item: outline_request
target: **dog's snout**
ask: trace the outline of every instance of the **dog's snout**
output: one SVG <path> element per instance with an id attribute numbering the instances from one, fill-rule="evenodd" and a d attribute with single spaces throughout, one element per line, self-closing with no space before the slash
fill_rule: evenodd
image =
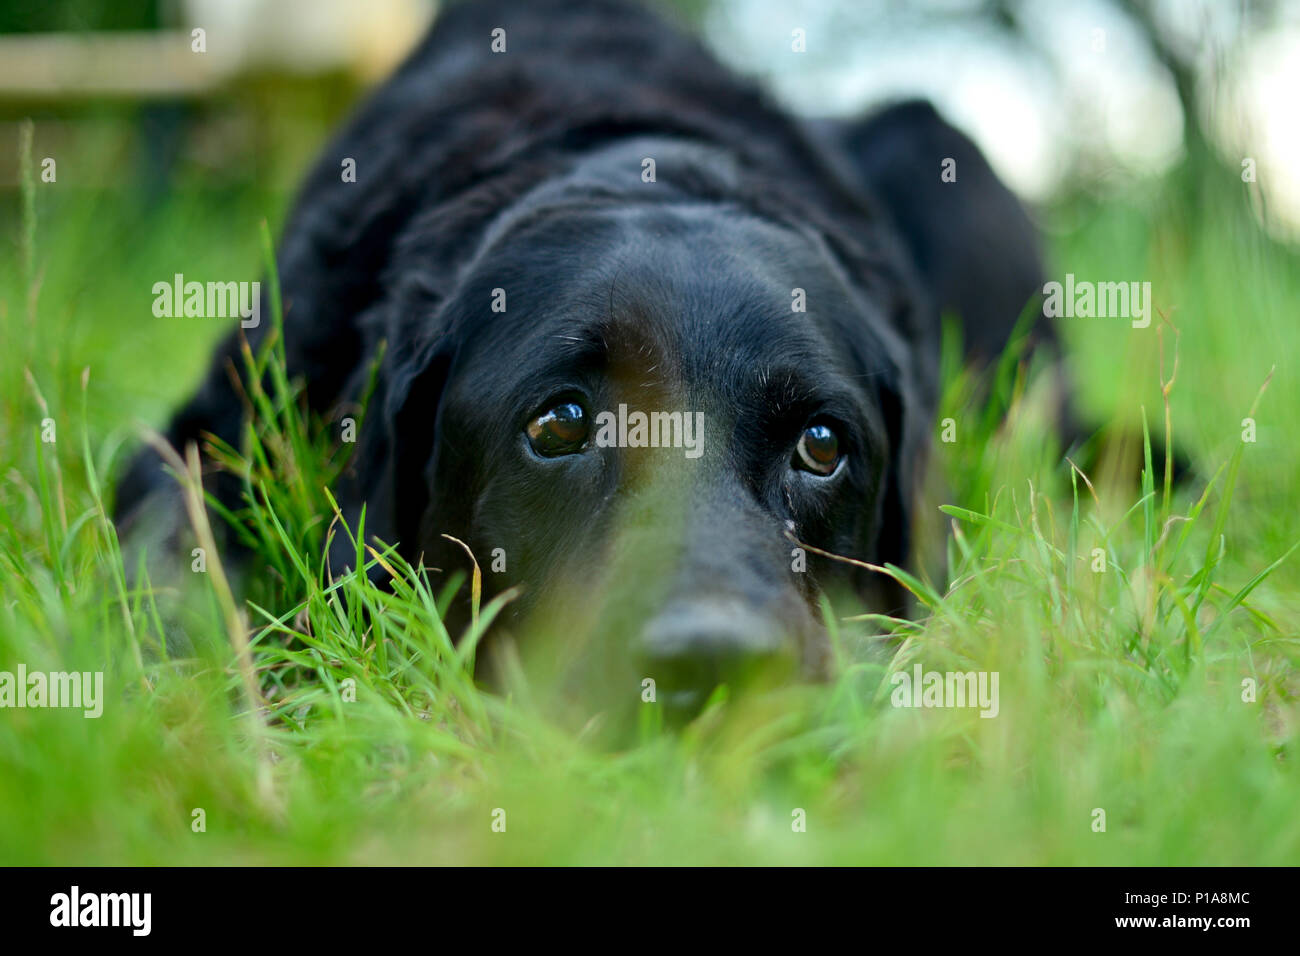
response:
<path id="1" fill-rule="evenodd" d="M 788 675 L 794 668 L 793 649 L 775 621 L 743 605 L 711 600 L 672 606 L 655 617 L 642 632 L 639 650 L 646 677 L 655 680 L 657 698 L 671 711 L 694 713 L 720 683 L 735 686 Z"/>

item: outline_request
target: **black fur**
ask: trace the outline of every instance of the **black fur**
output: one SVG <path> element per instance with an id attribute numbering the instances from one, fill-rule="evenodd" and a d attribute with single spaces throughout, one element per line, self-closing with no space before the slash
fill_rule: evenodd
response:
<path id="1" fill-rule="evenodd" d="M 883 610 L 898 610 L 900 599 L 869 572 L 810 554 L 808 573 L 793 572 L 789 532 L 816 548 L 875 563 L 907 561 L 913 496 L 935 412 L 939 308 L 960 312 L 975 354 L 996 355 L 1041 277 L 1033 233 L 1020 207 L 969 142 L 923 104 L 904 104 L 859 124 L 802 124 L 719 66 L 699 44 L 642 8 L 611 0 L 477 2 L 448 9 L 415 53 L 326 149 L 297 201 L 279 250 L 290 374 L 305 378 L 310 405 L 321 414 L 355 397 L 381 339 L 388 350 L 348 487 L 338 490 L 350 518 L 368 501 L 368 530 L 430 566 L 456 568 L 464 557 L 442 534 L 466 540 L 486 566 L 493 548 L 504 548 L 508 571 L 485 576 L 489 593 L 520 583 L 514 620 L 573 604 L 676 689 L 705 688 L 740 657 L 787 657 L 816 673 L 825 657 L 816 600 L 826 588 L 849 587 Z M 693 462 L 672 449 L 604 449 L 547 460 L 532 454 L 523 435 L 526 422 L 558 394 L 580 394 L 598 410 L 624 403 L 705 413 L 705 454 Z M 228 375 L 240 342 L 234 335 L 218 350 L 203 386 L 172 422 L 168 438 L 179 446 L 210 432 L 237 442 L 241 411 Z M 817 479 L 789 467 L 794 443 L 814 415 L 835 423 L 847 460 L 836 478 Z M 129 519 L 164 478 L 157 457 L 145 453 L 119 485 L 118 512 Z M 958 158 L 958 185 L 940 183 L 940 161 Z M 343 158 L 355 158 L 358 182 L 341 182 Z M 506 30 L 507 53 L 491 52 L 491 32 Z M 806 290 L 807 312 L 791 311 L 795 288 Z M 642 182 L 643 158 L 656 162 L 656 182 Z M 506 291 L 507 312 L 490 311 L 497 288 Z"/>

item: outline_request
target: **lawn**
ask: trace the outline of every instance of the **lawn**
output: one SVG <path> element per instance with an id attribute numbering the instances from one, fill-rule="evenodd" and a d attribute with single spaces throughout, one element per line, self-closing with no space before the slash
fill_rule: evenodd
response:
<path id="1" fill-rule="evenodd" d="M 1300 269 L 1294 252 L 1271 242 L 1254 226 L 1244 185 L 1208 164 L 1102 198 L 1074 198 L 1042 211 L 1054 277 L 1149 281 L 1163 317 L 1144 330 L 1106 318 L 1064 321 L 1080 401 L 1093 419 L 1164 434 L 1161 347 L 1168 380 L 1177 341 L 1178 373 L 1167 398 L 1175 445 L 1194 463 L 1190 480 L 1167 488 L 1159 453 L 1140 483 L 1073 471 L 1043 425 L 1042 377 L 1010 360 L 994 398 L 1011 409 L 999 427 L 951 359 L 942 414 L 957 423 L 956 442 L 936 444 L 934 494 L 924 511 L 945 542 L 934 560 L 903 578 L 918 600 L 915 620 L 851 621 L 827 605 L 840 671 L 831 683 L 728 699 L 725 693 L 689 728 L 664 732 L 649 704 L 635 738 L 612 748 L 597 734 L 551 724 L 524 676 L 494 692 L 473 682 L 474 647 L 497 608 L 486 603 L 471 635 L 448 635 L 438 619 L 447 589 L 376 548 L 391 585 L 380 590 L 361 574 L 329 582 L 319 554 L 332 517 L 326 487 L 345 455 L 297 415 L 291 382 L 261 397 L 249 447 L 228 454 L 245 472 L 253 504 L 234 517 L 256 552 L 258 586 L 233 598 L 222 587 L 219 554 L 182 594 L 158 593 L 124 567 L 109 513 L 113 479 L 141 439 L 196 382 L 220 322 L 153 317 L 151 286 L 172 276 L 256 278 L 289 196 L 188 184 L 151 203 L 124 187 L 79 188 L 70 165 L 51 185 L 31 161 L 27 189 L 0 199 L 0 670 L 104 671 L 104 713 L 29 708 L 0 710 L 0 864 L 401 863 L 1300 864 L 1300 553 L 1300 442 Z M 998 672 L 1000 710 L 892 708 L 889 674 L 920 663 L 927 669 Z M 192 659 L 160 653 L 177 612 L 200 641 Z"/>

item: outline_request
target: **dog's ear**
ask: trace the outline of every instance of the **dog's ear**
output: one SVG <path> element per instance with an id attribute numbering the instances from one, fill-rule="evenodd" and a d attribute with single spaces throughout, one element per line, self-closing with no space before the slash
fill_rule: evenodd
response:
<path id="1" fill-rule="evenodd" d="M 454 350 L 447 335 L 421 343 L 407 353 L 384 362 L 369 406 L 352 467 L 338 487 L 338 505 L 351 530 L 356 533 L 364 506 L 366 542 L 399 546 L 399 552 L 409 560 L 417 560 L 421 526 L 433 503 L 430 488 L 439 406 Z M 356 566 L 357 556 L 347 535 L 337 534 L 330 546 L 330 566 L 336 572 Z"/>
<path id="2" fill-rule="evenodd" d="M 886 345 L 885 350 L 895 356 L 888 369 L 875 372 L 870 376 L 888 447 L 882 473 L 882 481 L 874 524 L 874 538 L 866 543 L 862 553 L 869 554 L 872 563 L 914 567 L 919 557 L 914 552 L 915 503 L 920 493 L 925 471 L 937 398 L 934 364 L 927 360 L 927 351 L 911 342 L 911 346 L 900 354 Z M 860 578 L 862 586 L 875 596 L 873 600 L 891 613 L 907 611 L 911 600 L 901 585 L 877 573 Z M 929 307 L 925 297 L 914 291 L 908 309 L 924 309 Z"/>
<path id="3" fill-rule="evenodd" d="M 916 416 L 907 414 L 908 399 L 903 393 L 906 387 L 894 381 L 878 387 L 878 399 L 884 420 L 890 448 L 890 455 L 885 468 L 883 495 L 881 499 L 880 527 L 875 561 L 902 566 L 910 556 L 913 513 L 912 503 L 916 490 L 915 486 L 921 463 L 918 459 L 925 454 L 924 442 L 920 438 Z"/>

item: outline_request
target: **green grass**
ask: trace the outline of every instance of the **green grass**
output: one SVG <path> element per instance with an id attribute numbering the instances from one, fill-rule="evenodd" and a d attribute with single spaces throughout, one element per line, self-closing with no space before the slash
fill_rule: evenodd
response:
<path id="1" fill-rule="evenodd" d="M 485 604 L 470 635 L 449 635 L 439 620 L 449 588 L 379 549 L 358 554 L 393 571 L 391 587 L 379 590 L 360 574 L 329 582 L 320 546 L 336 533 L 327 487 L 345 459 L 326 432 L 298 416 L 294 384 L 274 374 L 242 447 L 221 457 L 245 475 L 248 507 L 210 521 L 233 520 L 265 569 L 244 604 L 222 587 L 218 555 L 181 598 L 130 583 L 107 512 L 110 479 L 139 440 L 138 418 L 157 424 L 192 384 L 220 327 L 197 320 L 152 318 L 149 286 L 179 270 L 194 277 L 254 275 L 264 258 L 258 218 L 281 213 L 284 198 L 188 192 L 145 214 L 123 196 L 33 183 L 6 211 L 0 279 L 0 670 L 104 670 L 108 702 L 97 721 L 63 710 L 0 710 L 0 863 L 699 863 L 1300 864 L 1299 680 L 1300 557 L 1285 558 L 1300 538 L 1294 410 L 1300 406 L 1300 272 L 1292 255 L 1259 237 L 1230 188 L 1170 182 L 1136 197 L 1055 211 L 1054 270 L 1094 279 L 1147 278 L 1180 332 L 1178 377 L 1168 398 L 1176 445 L 1188 450 L 1205 476 L 1170 490 L 1151 455 L 1140 487 L 1082 477 L 1064 464 L 1045 430 L 1037 380 L 1012 360 L 992 400 L 1011 409 L 1005 428 L 974 403 L 972 385 L 950 360 L 943 415 L 957 419 L 958 441 L 935 446 L 937 496 L 925 510 L 944 540 L 934 568 L 905 578 L 921 605 L 917 622 L 886 622 L 897 640 L 876 639 L 828 608 L 842 667 L 832 683 L 722 700 L 682 733 L 662 733 L 648 711 L 635 744 L 613 749 L 548 721 L 522 675 L 503 694 L 484 691 L 472 680 L 474 648 L 500 604 Z M 1096 415 L 1164 433 L 1157 330 L 1082 319 L 1067 328 L 1083 402 Z M 886 674 L 918 661 L 928 668 L 998 671 L 1001 711 L 893 709 Z M 160 656 L 178 599 L 200 649 L 190 660 Z M 1259 441 L 1242 443 L 1240 422 L 1254 408 Z M 276 369 L 275 347 L 247 361 Z M 1106 810 L 1106 832 L 1093 832 L 1094 809 Z M 806 812 L 806 833 L 791 830 L 794 810 Z M 55 442 L 41 441 L 45 418 L 55 422 Z M 1256 682 L 1256 700 L 1242 701 L 1244 679 Z M 1096 547 L 1106 554 L 1106 572 L 1092 571 Z M 505 810 L 505 833 L 492 830 L 495 809 Z M 205 811 L 206 830 L 191 828 L 195 808 Z"/>

